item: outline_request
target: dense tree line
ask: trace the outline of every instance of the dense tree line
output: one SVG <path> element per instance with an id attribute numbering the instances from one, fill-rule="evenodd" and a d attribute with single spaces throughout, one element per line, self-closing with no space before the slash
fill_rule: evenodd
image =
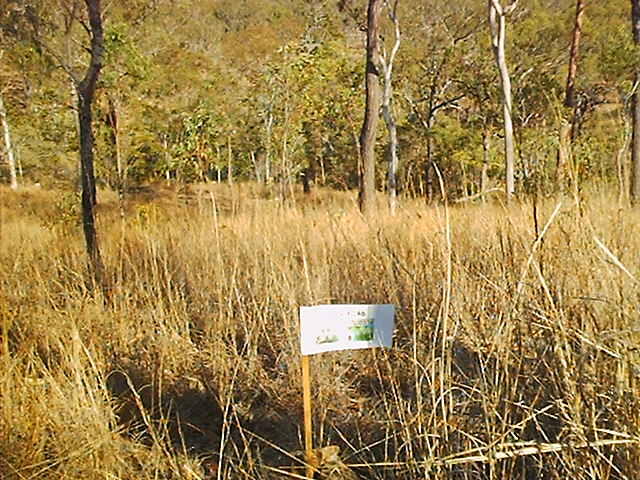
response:
<path id="1" fill-rule="evenodd" d="M 104 65 L 96 90 L 94 117 L 97 181 L 118 189 L 159 178 L 190 182 L 250 179 L 289 186 L 299 182 L 342 188 L 356 188 L 360 174 L 360 133 L 364 109 L 365 53 L 368 2 L 362 0 L 317 2 L 280 0 L 257 1 L 195 0 L 179 3 L 158 0 L 108 4 L 101 9 L 104 26 Z M 580 69 L 573 83 L 575 112 L 571 155 L 560 155 L 562 124 L 566 124 L 565 89 L 576 10 L 576 0 L 538 0 L 522 3 L 475 0 L 460 5 L 440 0 L 401 0 L 394 6 L 403 41 L 395 59 L 393 82 L 398 172 L 394 185 L 400 193 L 433 197 L 438 193 L 434 179 L 440 172 L 450 195 L 469 196 L 505 184 L 504 140 L 512 162 L 509 191 L 562 188 L 596 178 L 615 182 L 628 191 L 631 98 L 633 91 L 636 53 L 631 28 L 629 3 L 622 0 L 588 5 L 581 30 Z M 2 160 L 11 153 L 23 179 L 44 184 L 75 182 L 77 177 L 78 138 L 77 101 L 70 76 L 79 78 L 89 64 L 88 19 L 83 2 L 44 2 L 37 0 L 3 0 L 1 16 L 2 50 L 0 81 L 11 141 Z M 387 187 L 388 123 L 377 129 L 374 155 L 378 164 L 373 181 L 379 190 Z M 395 25 L 385 9 L 380 16 L 379 55 L 389 55 L 395 43 Z M 504 87 L 499 46 L 507 53 L 512 104 L 503 103 Z M 497 39 L 503 20 L 508 28 L 506 38 Z M 513 125 L 513 139 L 505 128 L 505 120 Z M 11 171 L 2 165 L 8 183 Z M 382 9 L 394 2 L 380 2 Z"/>

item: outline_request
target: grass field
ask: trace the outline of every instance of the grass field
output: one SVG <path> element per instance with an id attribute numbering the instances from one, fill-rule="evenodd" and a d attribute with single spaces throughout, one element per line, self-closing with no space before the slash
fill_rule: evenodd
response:
<path id="1" fill-rule="evenodd" d="M 505 207 L 500 202 L 428 207 L 418 201 L 405 202 L 396 217 L 383 215 L 369 226 L 359 217 L 352 195 L 326 192 L 285 205 L 263 197 L 257 189 L 220 187 L 186 195 L 151 191 L 120 211 L 116 197 L 105 193 L 99 213 L 99 235 L 109 283 L 103 296 L 87 290 L 85 255 L 73 194 L 38 190 L 0 190 L 0 479 L 184 479 L 287 478 L 269 467 L 301 466 L 294 458 L 303 447 L 297 308 L 318 303 L 394 303 L 398 314 L 394 349 L 333 353 L 312 357 L 316 445 L 340 445 L 343 459 L 363 478 L 539 479 L 635 479 L 640 468 L 640 316 L 638 312 L 640 268 L 640 211 L 619 205 L 615 194 L 593 193 L 581 200 L 548 197 L 534 208 L 530 199 Z M 300 476 L 305 470 L 285 469 Z"/>

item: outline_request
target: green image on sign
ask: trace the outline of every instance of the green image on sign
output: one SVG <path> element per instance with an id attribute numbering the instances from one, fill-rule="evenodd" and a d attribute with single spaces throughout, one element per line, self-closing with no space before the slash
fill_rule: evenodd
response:
<path id="1" fill-rule="evenodd" d="M 320 335 L 316 338 L 316 344 L 319 344 L 334 343 L 338 341 L 338 336 L 334 333 L 328 330 L 323 330 Z"/>
<path id="2" fill-rule="evenodd" d="M 349 328 L 352 334 L 352 339 L 355 341 L 373 341 L 374 337 L 374 326 L 372 318 L 367 324 L 356 325 Z"/>

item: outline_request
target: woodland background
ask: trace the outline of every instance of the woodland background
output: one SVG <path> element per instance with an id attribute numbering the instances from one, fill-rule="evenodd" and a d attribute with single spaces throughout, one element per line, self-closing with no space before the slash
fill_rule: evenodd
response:
<path id="1" fill-rule="evenodd" d="M 156 2 L 112 2 L 105 7 L 105 60 L 96 100 L 97 181 L 114 189 L 160 179 L 194 182 L 245 179 L 280 183 L 300 182 L 303 174 L 318 184 L 346 190 L 358 185 L 358 137 L 362 120 L 366 1 L 200 1 Z M 518 190 L 561 187 L 559 176 L 571 174 L 580 184 L 595 179 L 617 183 L 624 182 L 630 127 L 627 121 L 636 55 L 631 34 L 629 3 L 621 0 L 589 5 L 584 19 L 577 83 L 577 127 L 570 173 L 558 173 L 556 166 L 569 52 L 575 9 L 574 1 L 536 0 L 519 5 L 507 22 L 507 57 L 513 85 Z M 424 175 L 430 160 L 443 172 L 447 190 L 458 197 L 478 193 L 483 166 L 495 185 L 502 180 L 502 115 L 498 75 L 490 45 L 486 1 L 449 2 L 425 0 L 400 2 L 397 10 L 403 38 L 394 69 L 395 110 L 398 124 L 401 191 L 411 194 L 435 195 L 433 175 Z M 21 175 L 44 186 L 73 184 L 77 177 L 77 135 L 74 93 L 65 70 L 81 70 L 85 61 L 86 33 L 78 22 L 72 22 L 71 12 L 56 3 L 37 12 L 39 34 L 45 50 L 10 30 L 20 28 L 18 3 L 8 2 L 3 11 L 3 52 L 0 81 Z M 394 39 L 386 11 L 382 16 L 383 44 L 388 52 Z M 385 157 L 386 133 L 381 122 L 377 152 L 381 168 Z M 382 189 L 385 168 L 378 169 L 378 186 Z"/>

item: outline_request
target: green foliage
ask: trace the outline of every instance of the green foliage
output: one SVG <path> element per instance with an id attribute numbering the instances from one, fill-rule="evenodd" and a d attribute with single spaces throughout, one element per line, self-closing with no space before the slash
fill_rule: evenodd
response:
<path id="1" fill-rule="evenodd" d="M 74 190 L 64 190 L 59 193 L 54 204 L 53 214 L 44 219 L 45 226 L 49 229 L 59 231 L 64 234 L 71 234 L 77 232 L 78 228 L 81 224 L 80 193 Z"/>
<path id="2" fill-rule="evenodd" d="M 249 115 L 255 116 L 245 124 L 253 136 L 257 149 L 264 152 L 273 163 L 277 175 L 294 176 L 303 169 L 316 167 L 314 162 L 322 162 L 323 180 L 330 184 L 344 185 L 345 172 L 348 177 L 356 169 L 353 131 L 357 128 L 357 118 L 361 103 L 359 84 L 361 80 L 356 63 L 352 55 L 336 41 L 322 44 L 308 43 L 303 39 L 284 46 L 265 67 L 251 89 L 251 96 L 243 99 Z"/>
<path id="3" fill-rule="evenodd" d="M 133 87 L 135 83 L 145 80 L 148 76 L 150 60 L 142 54 L 131 35 L 129 25 L 121 23 L 109 23 L 105 32 L 105 55 L 104 60 L 105 68 L 100 78 L 105 89 L 116 89 L 121 93 L 126 89 L 122 87 Z"/>
<path id="4" fill-rule="evenodd" d="M 639 52 L 638 47 L 634 45 L 628 27 L 620 25 L 610 31 L 606 38 L 600 38 L 598 61 L 605 81 L 614 82 L 621 80 L 629 80 L 633 71 L 640 65 L 639 60 Z"/>
<path id="5" fill-rule="evenodd" d="M 114 3 L 105 14 L 105 62 L 95 114 L 98 174 L 109 184 L 115 184 L 114 138 L 107 121 L 114 104 L 118 115 L 118 146 L 128 181 L 143 182 L 167 176 L 185 181 L 203 181 L 226 177 L 230 158 L 234 177 L 295 181 L 303 171 L 320 183 L 347 189 L 357 185 L 358 138 L 363 110 L 363 52 L 358 22 L 364 21 L 365 1 L 346 2 L 340 11 L 336 2 L 307 2 L 303 0 L 136 2 Z M 407 0 L 398 4 L 403 41 L 394 69 L 395 102 L 404 183 L 415 186 L 422 182 L 428 142 L 432 156 L 446 171 L 451 190 L 461 191 L 461 177 L 477 178 L 482 164 L 482 138 L 501 130 L 501 102 L 486 20 L 486 2 L 479 0 L 457 4 L 435 0 L 420 2 Z M 76 177 L 77 156 L 74 95 L 65 72 L 52 68 L 51 55 L 64 56 L 67 39 L 72 45 L 86 42 L 86 34 L 77 23 L 65 40 L 63 3 L 11 1 L 0 17 L 0 39 L 5 50 L 0 77 L 24 171 L 37 182 L 52 178 L 68 183 Z M 516 133 L 520 141 L 522 180 L 538 164 L 553 170 L 557 99 L 562 97 L 575 1 L 534 0 L 517 8 L 508 25 L 507 59 L 512 76 Z M 627 1 L 615 1 L 587 5 L 578 82 L 579 92 L 585 99 L 615 101 L 628 94 L 638 54 L 631 41 Z M 620 148 L 620 135 L 603 135 L 587 108 L 582 134 L 591 142 L 582 161 L 594 175 L 611 175 L 611 160 Z M 23 8 L 26 3 L 34 7 L 42 28 L 38 32 L 52 50 L 46 53 L 34 40 L 35 31 Z M 492 141 L 492 176 L 501 176 L 500 141 Z M 388 49 L 393 38 L 389 19 L 383 14 L 383 44 Z M 379 132 L 380 185 L 384 176 L 384 129 Z M 69 60 L 73 71 L 82 71 L 86 56 L 80 55 Z"/>
<path id="6" fill-rule="evenodd" d="M 207 180 L 212 168 L 222 168 L 222 160 L 219 153 L 225 146 L 228 140 L 225 135 L 224 119 L 215 113 L 201 105 L 194 112 L 182 115 L 178 125 L 171 152 L 173 162 L 171 169 L 181 171 L 181 177 L 187 180 L 194 180 L 203 181 Z"/>

